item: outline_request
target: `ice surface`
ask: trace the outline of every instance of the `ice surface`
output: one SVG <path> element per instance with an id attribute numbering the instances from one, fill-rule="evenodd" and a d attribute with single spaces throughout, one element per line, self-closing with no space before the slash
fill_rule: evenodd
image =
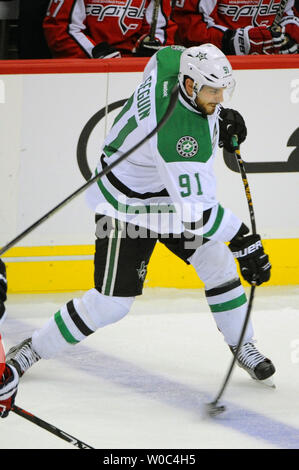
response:
<path id="1" fill-rule="evenodd" d="M 275 376 L 276 390 L 270 389 L 257 384 L 242 370 L 236 367 L 222 400 L 228 411 L 214 419 L 205 419 L 202 412 L 203 404 L 214 399 L 222 383 L 231 361 L 231 354 L 216 327 L 205 300 L 203 290 L 159 289 L 145 289 L 143 296 L 137 298 L 129 315 L 118 323 L 99 330 L 73 349 L 70 353 L 51 360 L 38 362 L 21 380 L 16 404 L 98 449 L 234 449 L 299 448 L 299 287 L 265 287 L 257 289 L 252 315 L 259 350 L 271 358 L 277 369 Z M 58 294 L 24 295 L 10 295 L 7 304 L 8 315 L 2 331 L 6 351 L 19 341 L 31 335 L 34 329 L 40 326 L 67 301 L 82 294 L 82 292 Z M 69 449 L 73 446 L 11 412 L 8 418 L 0 420 L 0 449 Z"/>

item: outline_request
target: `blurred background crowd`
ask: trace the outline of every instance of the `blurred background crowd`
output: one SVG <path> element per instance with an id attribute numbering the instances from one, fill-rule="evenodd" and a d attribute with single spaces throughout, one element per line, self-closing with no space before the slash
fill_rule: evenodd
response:
<path id="1" fill-rule="evenodd" d="M 208 42 L 213 43 L 227 55 L 268 54 L 298 54 L 299 34 L 299 0 L 288 0 L 278 26 L 273 27 L 280 5 L 284 1 L 274 0 L 0 0 L 0 59 L 98 58 L 96 59 L 138 56 L 151 56 L 161 47 L 174 44 L 188 47 Z"/>

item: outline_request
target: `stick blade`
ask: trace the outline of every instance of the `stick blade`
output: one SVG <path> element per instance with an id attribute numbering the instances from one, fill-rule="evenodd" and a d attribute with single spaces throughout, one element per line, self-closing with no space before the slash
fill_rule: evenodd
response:
<path id="1" fill-rule="evenodd" d="M 215 417 L 222 413 L 226 411 L 226 407 L 224 405 L 220 405 L 216 403 L 218 402 L 212 402 L 205 404 L 205 415 L 209 417 Z"/>

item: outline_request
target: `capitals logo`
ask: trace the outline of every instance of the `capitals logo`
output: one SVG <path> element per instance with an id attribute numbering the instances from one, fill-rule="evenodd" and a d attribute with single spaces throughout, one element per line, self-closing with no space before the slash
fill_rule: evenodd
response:
<path id="1" fill-rule="evenodd" d="M 86 16 L 97 16 L 97 21 L 101 22 L 106 17 L 118 17 L 118 22 L 123 34 L 125 34 L 130 30 L 138 28 L 139 24 L 137 23 L 132 23 L 128 25 L 125 23 L 126 18 L 135 18 L 139 20 L 142 20 L 145 14 L 145 6 L 146 0 L 143 0 L 141 6 L 139 7 L 132 6 L 133 0 L 125 1 L 113 0 L 111 1 L 107 0 L 103 0 L 99 3 L 88 3 L 86 6 Z"/>
<path id="2" fill-rule="evenodd" d="M 235 2 L 225 3 L 218 3 L 218 12 L 222 15 L 232 17 L 232 21 L 238 22 L 240 18 L 245 17 L 252 17 L 252 25 L 254 26 L 267 25 L 269 22 L 269 18 L 264 18 L 268 16 L 275 15 L 278 11 L 280 6 L 280 2 L 275 2 L 275 0 L 271 0 L 270 2 L 266 0 L 260 0 L 257 2 L 240 2 L 236 0 Z"/>

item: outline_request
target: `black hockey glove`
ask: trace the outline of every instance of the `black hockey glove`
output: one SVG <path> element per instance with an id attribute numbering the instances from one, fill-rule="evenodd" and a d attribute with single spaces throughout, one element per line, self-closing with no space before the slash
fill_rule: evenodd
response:
<path id="1" fill-rule="evenodd" d="M 299 53 L 299 16 L 294 16 L 290 18 L 286 16 L 281 22 L 282 27 L 285 31 L 286 40 L 283 44 L 279 52 L 281 54 L 290 54 Z M 299 5 L 298 5 L 297 9 L 298 11 Z M 296 48 L 297 45 L 297 50 Z"/>
<path id="2" fill-rule="evenodd" d="M 299 46 L 294 39 L 293 39 L 287 35 L 286 34 L 286 38 L 279 51 L 279 54 L 295 54 L 299 53 Z"/>
<path id="3" fill-rule="evenodd" d="M 113 46 L 110 45 L 106 42 L 102 42 L 98 44 L 92 49 L 92 57 L 95 58 L 99 59 L 116 58 L 120 58 L 121 56 L 120 52 L 116 50 Z"/>
<path id="4" fill-rule="evenodd" d="M 1 259 L 0 260 L 0 322 L 5 312 L 5 308 L 4 303 L 6 301 L 7 297 L 7 289 L 6 270 L 5 265 Z"/>
<path id="5" fill-rule="evenodd" d="M 162 45 L 158 39 L 151 40 L 149 35 L 145 35 L 147 36 L 143 36 L 137 41 L 135 53 L 138 57 L 150 57 L 155 54 L 155 53 L 161 49 Z"/>
<path id="6" fill-rule="evenodd" d="M 224 147 L 228 152 L 233 153 L 235 149 L 232 145 L 232 137 L 237 134 L 238 140 L 239 145 L 246 139 L 247 133 L 247 129 L 243 118 L 239 112 L 235 110 L 226 108 L 221 108 L 219 119 L 219 126 L 220 130 L 219 145 L 220 147 Z"/>
<path id="7" fill-rule="evenodd" d="M 260 285 L 270 279 L 270 275 L 271 265 L 269 261 L 268 255 L 265 254 L 260 236 L 257 234 L 242 236 L 237 235 L 230 241 L 229 247 L 233 253 L 234 257 L 238 260 L 240 266 L 240 270 L 243 277 L 249 284 L 253 284 Z"/>

